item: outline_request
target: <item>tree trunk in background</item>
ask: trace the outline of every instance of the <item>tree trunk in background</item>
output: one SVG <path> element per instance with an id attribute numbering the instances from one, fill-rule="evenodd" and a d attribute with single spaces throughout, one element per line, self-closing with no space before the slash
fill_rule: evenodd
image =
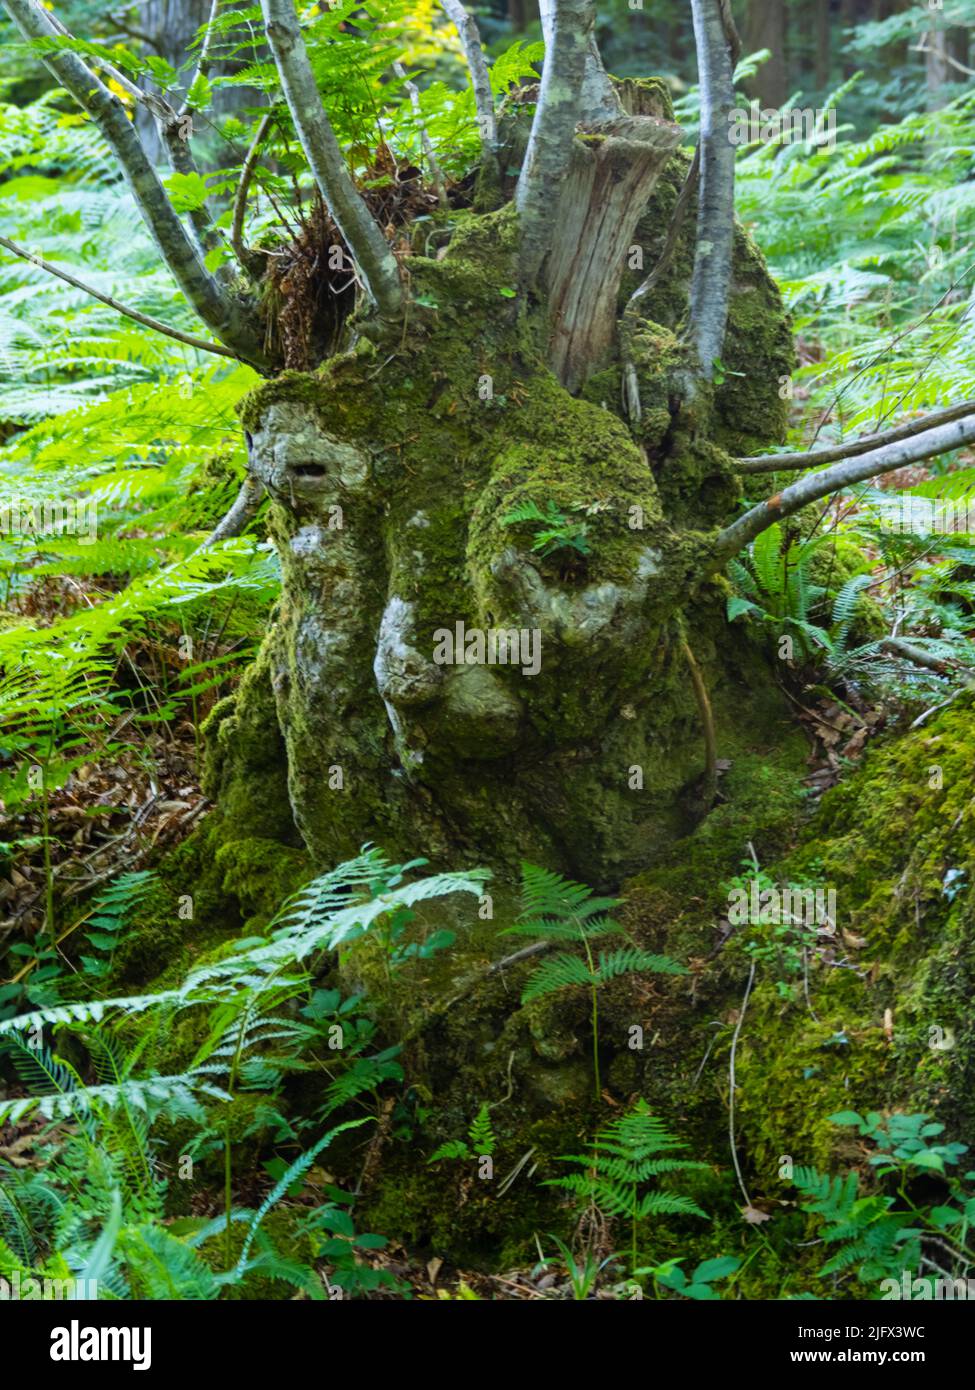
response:
<path id="1" fill-rule="evenodd" d="M 885 47 L 880 55 L 889 65 L 891 70 L 910 67 L 913 62 L 910 52 L 910 42 L 906 39 Z M 883 20 L 904 11 L 912 0 L 877 0 L 876 19 Z M 888 119 L 894 119 L 893 113 Z"/>
<path id="2" fill-rule="evenodd" d="M 147 0 L 140 9 L 137 28 L 152 40 L 143 46 L 151 54 L 161 57 L 177 68 L 187 60 L 190 46 L 198 30 L 208 19 L 212 6 L 211 0 Z M 253 103 L 258 95 L 251 88 L 224 88 L 214 93 L 214 105 L 218 113 L 226 114 Z M 140 107 L 136 114 L 137 129 L 152 159 L 160 163 L 164 156 L 155 121 L 149 112 Z M 191 67 L 185 75 L 187 81 L 192 78 L 193 72 Z"/>
<path id="3" fill-rule="evenodd" d="M 854 56 L 850 53 L 848 44 L 846 40 L 846 31 L 855 26 L 863 17 L 862 7 L 859 0 L 841 0 L 840 7 L 840 25 L 836 40 L 841 59 L 841 72 L 844 79 L 851 77 L 857 70 L 858 64 Z"/>
<path id="4" fill-rule="evenodd" d="M 955 26 L 948 31 L 948 55 L 964 67 L 969 66 L 970 41 L 970 31 L 967 27 Z M 948 79 L 954 82 L 961 82 L 965 80 L 965 74 L 958 69 L 952 68 Z"/>
<path id="5" fill-rule="evenodd" d="M 753 82 L 754 91 L 763 108 L 778 108 L 784 105 L 789 95 L 786 43 L 786 12 L 784 0 L 749 0 L 744 41 L 745 51 L 751 53 L 768 48 L 772 55 L 768 62 L 762 67 Z"/>
<path id="6" fill-rule="evenodd" d="M 944 105 L 945 98 L 943 90 L 950 79 L 950 69 L 947 61 L 948 49 L 948 35 L 946 30 L 932 30 L 927 33 L 925 40 L 926 52 L 925 56 L 927 97 L 926 102 L 928 110 L 936 110 Z"/>
<path id="7" fill-rule="evenodd" d="M 815 0 L 815 50 L 814 67 L 816 88 L 821 91 L 829 87 L 831 68 L 830 0 Z"/>

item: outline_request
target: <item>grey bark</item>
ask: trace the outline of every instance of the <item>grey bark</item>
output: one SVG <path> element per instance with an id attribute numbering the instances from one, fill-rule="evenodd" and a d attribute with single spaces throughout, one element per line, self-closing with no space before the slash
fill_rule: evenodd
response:
<path id="1" fill-rule="evenodd" d="M 520 235 L 520 271 L 524 284 L 537 287 L 554 238 L 561 187 L 570 160 L 577 124 L 581 117 L 583 85 L 595 14 L 592 0 L 553 0 L 550 41 L 546 48 L 539 98 L 515 195 Z"/>
<path id="2" fill-rule="evenodd" d="M 581 95 L 581 119 L 594 122 L 614 119 L 621 114 L 621 106 L 614 87 L 605 70 L 594 33 L 590 34 L 586 56 Z M 539 0 L 539 6 L 543 37 L 547 47 L 552 41 L 556 0 Z"/>
<path id="3" fill-rule="evenodd" d="M 720 356 L 727 324 L 734 228 L 735 148 L 730 139 L 734 96 L 733 68 L 730 38 L 723 21 L 721 0 L 692 0 L 701 94 L 701 174 L 696 246 L 691 288 L 689 336 L 696 356 L 698 373 L 706 382 L 712 380 L 714 360 Z"/>
<path id="4" fill-rule="evenodd" d="M 296 132 L 321 195 L 359 267 L 366 289 L 384 316 L 394 317 L 401 308 L 403 297 L 397 261 L 356 188 L 321 101 L 292 0 L 260 0 L 267 35 Z"/>
<path id="5" fill-rule="evenodd" d="M 754 507 L 717 535 L 714 550 L 714 563 L 709 567 L 712 572 L 745 547 L 761 532 L 813 502 L 842 491 L 848 487 L 925 459 L 949 452 L 975 442 L 975 414 L 928 431 L 914 438 L 887 445 L 802 478 L 774 496 Z"/>

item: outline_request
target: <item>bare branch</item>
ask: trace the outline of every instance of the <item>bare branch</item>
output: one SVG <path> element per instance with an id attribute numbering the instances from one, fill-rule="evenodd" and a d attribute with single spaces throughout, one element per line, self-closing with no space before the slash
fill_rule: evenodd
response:
<path id="1" fill-rule="evenodd" d="M 905 423 L 890 430 L 865 436 L 843 444 L 828 446 L 806 452 L 763 456 L 736 460 L 737 469 L 744 474 L 754 474 L 801 470 L 855 456 L 876 448 L 914 437 L 936 427 L 975 413 L 975 400 L 967 400 L 958 404 Z"/>
<path id="2" fill-rule="evenodd" d="M 192 238 L 171 205 L 122 104 L 76 54 L 64 49 L 43 54 L 44 65 L 94 121 L 117 157 L 142 216 L 164 260 L 190 303 L 210 330 L 239 358 L 263 366 L 264 358 L 257 329 L 243 305 L 226 291 L 206 268 Z M 2 0 L 3 6 L 23 36 L 29 40 L 57 38 L 59 30 L 36 0 Z"/>
<path id="3" fill-rule="evenodd" d="M 570 158 L 577 123 L 580 118 L 582 91 L 594 20 L 594 0 L 553 0 L 549 40 L 547 44 L 538 102 L 514 199 L 520 223 L 520 272 L 525 283 L 536 284 L 551 246 L 556 223 L 560 189 Z"/>
<path id="4" fill-rule="evenodd" d="M 331 215 L 358 264 L 367 290 L 383 314 L 393 318 L 401 308 L 403 296 L 397 261 L 354 184 L 321 101 L 292 0 L 260 0 L 268 38 L 295 129 L 317 185 Z"/>
<path id="5" fill-rule="evenodd" d="M 955 672 L 965 670 L 963 663 L 950 659 L 940 658 L 927 651 L 901 639 L 890 636 L 883 639 L 880 644 L 881 649 L 901 658 L 945 676 L 950 675 Z"/>
<path id="6" fill-rule="evenodd" d="M 244 161 L 233 201 L 230 244 L 239 262 L 247 268 L 250 255 L 243 243 L 243 229 L 248 194 L 262 145 L 273 122 L 273 115 L 269 111 L 261 118 Z"/>
<path id="7" fill-rule="evenodd" d="M 22 259 L 34 265 L 145 327 L 161 333 L 195 349 L 236 359 L 240 356 L 230 348 L 218 343 L 213 343 L 177 329 L 118 301 L 111 296 L 79 280 L 66 271 L 5 237 L 0 235 L 0 246 Z"/>
<path id="8" fill-rule="evenodd" d="M 696 251 L 691 285 L 689 335 L 697 360 L 697 373 L 702 380 L 712 381 L 714 360 L 720 357 L 725 335 L 729 307 L 734 226 L 735 150 L 730 138 L 730 120 L 734 107 L 733 37 L 724 19 L 728 7 L 719 0 L 691 0 L 697 50 L 701 101 L 701 185 L 698 212 Z"/>
<path id="9" fill-rule="evenodd" d="M 853 485 L 928 458 L 951 452 L 975 441 L 975 414 L 930 430 L 917 437 L 890 444 L 818 472 L 809 474 L 766 501 L 758 504 L 717 535 L 709 572 L 713 572 L 746 546 L 761 532 L 813 502 L 841 491 Z"/>
<path id="10" fill-rule="evenodd" d="M 497 127 L 493 95 L 488 68 L 477 24 L 461 0 L 441 0 L 442 8 L 457 29 L 468 66 L 473 91 L 484 161 L 497 169 Z"/>
<path id="11" fill-rule="evenodd" d="M 240 535 L 259 509 L 264 493 L 264 485 L 257 479 L 249 474 L 244 480 L 237 496 L 230 509 L 199 548 L 201 552 L 223 541 Z"/>
<path id="12" fill-rule="evenodd" d="M 420 100 L 419 88 L 408 76 L 402 63 L 398 61 L 393 64 L 394 72 L 402 81 L 410 101 L 422 146 L 437 193 L 440 206 L 445 211 L 448 207 L 445 180 L 424 121 Z"/>
<path id="13" fill-rule="evenodd" d="M 206 77 L 209 72 L 212 60 L 211 56 L 215 22 L 219 11 L 220 0 L 212 0 L 211 8 L 206 23 L 206 28 L 202 42 L 196 68 L 193 77 L 188 85 L 186 95 L 179 112 L 180 117 L 188 113 L 189 107 L 189 95 L 197 80 L 201 77 Z"/>

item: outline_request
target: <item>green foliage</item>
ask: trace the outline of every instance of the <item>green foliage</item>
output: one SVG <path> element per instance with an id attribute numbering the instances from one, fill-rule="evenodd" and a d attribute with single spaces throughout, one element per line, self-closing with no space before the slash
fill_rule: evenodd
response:
<path id="1" fill-rule="evenodd" d="M 113 1274 L 120 1290 L 151 1290 L 143 1296 L 210 1297 L 257 1274 L 294 1283 L 315 1297 L 323 1292 L 309 1267 L 283 1259 L 262 1237 L 261 1224 L 337 1135 L 366 1122 L 362 1116 L 320 1129 L 337 1110 L 375 1093 L 385 1081 L 402 1079 L 395 1048 L 373 1049 L 375 1026 L 358 1011 L 359 999 L 313 986 L 328 952 L 356 940 L 386 914 L 418 902 L 460 891 L 479 894 L 483 880 L 475 875 L 438 875 L 410 882 L 404 876 L 413 865 L 393 866 L 374 848 L 348 863 L 320 876 L 286 902 L 263 936 L 234 942 L 215 959 L 194 967 L 175 988 L 150 994 L 56 1004 L 0 1021 L 0 1037 L 28 1093 L 0 1102 L 0 1123 L 18 1123 L 30 1114 L 72 1129 L 70 1138 L 58 1129 L 56 1156 L 43 1182 L 23 1179 L 0 1200 L 0 1235 L 23 1262 L 57 1256 L 65 1222 L 87 1248 L 96 1242 L 93 1223 L 120 1194 L 125 1222 L 114 1243 Z M 292 1142 L 302 1130 L 318 1126 L 320 1137 L 285 1167 L 255 1213 L 243 1213 L 228 1200 L 223 1218 L 191 1232 L 198 1245 L 211 1234 L 224 1239 L 225 1271 L 214 1276 L 186 1242 L 155 1230 L 167 1186 L 157 1172 L 152 1135 L 160 1121 L 189 1123 L 196 1133 L 184 1151 L 199 1162 L 222 1147 L 229 1175 L 232 1162 L 230 1115 L 234 1098 L 252 1091 L 271 1101 L 295 1072 L 321 1073 L 320 1048 L 329 1059 L 319 1107 L 292 1127 L 266 1103 L 265 1109 Z M 164 1074 L 152 1064 L 182 1015 L 192 1010 L 205 1025 L 203 1039 L 181 1070 Z M 376 1236 L 350 1236 L 331 1205 L 318 1229 L 340 1222 L 336 1237 L 352 1243 L 341 1250 L 334 1278 L 339 1287 L 367 1289 L 382 1283 L 358 1268 L 353 1249 L 379 1248 Z M 147 881 L 135 875 L 101 896 L 99 917 L 111 922 L 130 909 Z M 48 1033 L 72 1039 L 72 1058 L 80 1047 L 88 1061 L 79 1063 L 37 1041 Z M 471 1125 L 471 1140 L 481 1146 L 494 1142 L 485 1109 Z M 230 1241 L 233 1222 L 248 1220 L 242 1247 L 233 1259 Z M 127 1022 L 144 1015 L 136 1047 L 127 1047 Z M 337 1254 L 326 1241 L 323 1259 Z"/>
<path id="2" fill-rule="evenodd" d="M 532 544 L 532 550 L 539 553 L 543 559 L 561 550 L 569 551 L 583 557 L 589 554 L 588 530 L 587 523 L 573 520 L 560 510 L 554 502 L 548 501 L 543 508 L 533 501 L 529 501 L 509 511 L 501 520 L 501 525 L 510 526 L 533 522 L 535 528 Z"/>
<path id="3" fill-rule="evenodd" d="M 821 956 L 824 944 L 828 946 L 835 934 L 835 922 L 819 916 L 820 909 L 828 910 L 829 902 L 823 885 L 815 878 L 793 879 L 781 885 L 755 865 L 750 857 L 742 860 L 744 872 L 728 881 L 729 921 L 738 931 L 738 940 L 747 956 L 774 974 L 778 996 L 791 1003 L 797 1002 L 800 981 L 808 991 L 809 962 Z M 820 930 L 826 933 L 825 943 L 820 941 Z"/>
<path id="4" fill-rule="evenodd" d="M 560 1259 L 568 1274 L 574 1301 L 587 1301 L 595 1287 L 600 1274 L 611 1262 L 612 1255 L 600 1261 L 590 1249 L 582 1252 L 581 1258 L 577 1258 L 567 1243 L 553 1233 L 549 1237 L 555 1244 L 559 1252 Z M 541 1267 L 551 1266 L 556 1261 L 549 1256 L 541 1261 Z"/>
<path id="5" fill-rule="evenodd" d="M 681 1259 L 672 1259 L 660 1265 L 644 1267 L 634 1271 L 635 1276 L 651 1278 L 655 1284 L 677 1293 L 681 1296 L 697 1301 L 715 1301 L 721 1297 L 713 1288 L 714 1283 L 735 1273 L 742 1263 L 738 1257 L 721 1256 L 701 1261 L 690 1275 L 681 1268 Z"/>
<path id="6" fill-rule="evenodd" d="M 600 1094 L 597 991 L 601 985 L 627 975 L 649 972 L 660 974 L 685 974 L 687 969 L 669 957 L 652 953 L 633 945 L 599 952 L 598 960 L 593 956 L 592 942 L 604 937 L 622 935 L 622 928 L 605 914 L 620 904 L 617 899 L 594 896 L 592 889 L 537 866 L 522 864 L 522 911 L 518 920 L 505 934 L 526 935 L 541 943 L 581 942 L 584 956 L 562 952 L 538 966 L 530 976 L 521 995 L 523 1004 L 581 985 L 590 987 L 592 1006 L 592 1046 L 596 1097 Z"/>
<path id="7" fill-rule="evenodd" d="M 482 1102 L 469 1128 L 467 1141 L 461 1140 L 452 1140 L 440 1145 L 428 1159 L 428 1165 L 446 1159 L 464 1159 L 471 1160 L 494 1154 L 497 1142 L 490 1120 L 490 1108 L 487 1102 Z"/>
<path id="8" fill-rule="evenodd" d="M 863 1194 L 858 1173 L 830 1177 L 808 1167 L 796 1168 L 793 1182 L 803 1198 L 802 1209 L 818 1219 L 823 1243 L 836 1249 L 820 1270 L 821 1276 L 855 1273 L 858 1280 L 867 1285 L 892 1278 L 899 1287 L 905 1272 L 933 1286 L 938 1278 L 966 1277 L 975 1260 L 975 1252 L 968 1247 L 968 1232 L 975 1214 L 975 1196 L 965 1184 L 975 1179 L 975 1173 L 965 1172 L 963 1181 L 951 1172 L 968 1150 L 968 1145 L 932 1143 L 945 1129 L 924 1114 L 860 1114 L 848 1110 L 830 1116 L 834 1124 L 854 1128 L 877 1149 L 868 1159 L 881 1186 Z M 918 1178 L 935 1174 L 943 1181 L 943 1194 L 937 1199 L 914 1197 L 912 1187 Z"/>
<path id="9" fill-rule="evenodd" d="M 85 937 L 90 948 L 100 954 L 96 956 L 82 954 L 80 958 L 89 978 L 100 978 L 110 973 L 113 958 L 124 929 L 131 921 L 134 914 L 156 880 L 155 872 L 148 870 L 123 873 L 95 898 Z"/>
<path id="10" fill-rule="evenodd" d="M 728 599 L 727 614 L 730 622 L 741 616 L 753 617 L 772 628 L 776 634 L 792 638 L 800 655 L 806 658 L 832 650 L 833 642 L 824 627 L 812 621 L 812 613 L 826 596 L 826 589 L 812 581 L 811 572 L 816 553 L 823 543 L 823 538 L 801 542 L 776 523 L 759 535 L 749 548 L 744 561 L 733 560 L 728 568 L 738 593 Z"/>
<path id="11" fill-rule="evenodd" d="M 630 1220 L 632 1269 L 636 1271 L 638 1227 L 652 1217 L 666 1215 L 707 1217 L 695 1201 L 685 1196 L 668 1190 L 648 1189 L 653 1180 L 661 1176 L 706 1168 L 703 1162 L 674 1157 L 674 1153 L 687 1147 L 670 1132 L 659 1117 L 654 1115 L 645 1101 L 639 1100 L 631 1110 L 599 1131 L 592 1143 L 591 1152 L 585 1155 L 560 1155 L 560 1161 L 574 1165 L 577 1171 L 546 1181 L 545 1185 L 557 1187 L 572 1194 L 581 1208 L 593 1206 L 609 1217 L 626 1217 Z"/>
<path id="12" fill-rule="evenodd" d="M 373 1267 L 361 1258 L 364 1252 L 384 1250 L 388 1243 L 387 1238 L 374 1233 L 357 1231 L 349 1208 L 355 1200 L 352 1195 L 330 1187 L 331 1202 L 312 1211 L 301 1228 L 315 1239 L 316 1256 L 326 1260 L 329 1268 L 329 1286 L 351 1295 L 370 1292 L 384 1288 L 405 1298 L 410 1298 L 410 1287 L 386 1269 Z"/>

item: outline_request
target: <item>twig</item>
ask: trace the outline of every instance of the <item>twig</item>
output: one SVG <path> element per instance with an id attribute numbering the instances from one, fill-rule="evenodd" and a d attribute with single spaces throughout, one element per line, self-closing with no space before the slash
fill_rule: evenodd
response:
<path id="1" fill-rule="evenodd" d="M 800 470 L 856 456 L 869 450 L 915 437 L 929 430 L 975 413 L 975 400 L 970 399 L 884 432 L 870 434 L 843 444 L 803 452 L 736 459 L 738 472 L 749 474 Z"/>
<path id="2" fill-rule="evenodd" d="M 247 198 L 259 156 L 261 146 L 273 121 L 273 114 L 269 111 L 261 119 L 244 160 L 232 207 L 232 218 L 230 234 L 230 244 L 239 262 L 247 268 L 250 257 L 243 243 L 243 230 Z"/>
<path id="3" fill-rule="evenodd" d="M 756 971 L 756 962 L 753 958 L 745 991 L 732 1039 L 729 1064 L 729 1140 L 735 1173 L 747 1206 L 751 1207 L 752 1203 L 743 1179 L 736 1148 L 734 1123 L 735 1107 L 736 1061 L 736 1049 Z"/>
<path id="4" fill-rule="evenodd" d="M 215 21 L 219 10 L 220 0 L 212 0 L 211 8 L 206 24 L 206 29 L 200 51 L 198 62 L 193 77 L 187 87 L 187 92 L 178 114 L 183 117 L 189 110 L 189 94 L 199 77 L 206 77 L 211 67 L 211 53 Z"/>
<path id="5" fill-rule="evenodd" d="M 441 209 L 446 211 L 449 207 L 444 176 L 436 156 L 423 116 L 420 100 L 419 88 L 407 75 L 402 63 L 397 60 L 393 65 L 394 72 L 401 79 L 409 97 L 422 146 L 436 191 Z"/>
<path id="6" fill-rule="evenodd" d="M 207 341 L 165 324 L 158 320 L 118 301 L 113 297 L 79 280 L 67 272 L 15 243 L 5 236 L 0 236 L 0 245 L 18 257 L 34 265 L 145 327 L 152 329 L 195 349 L 238 360 L 248 360 L 239 353 L 222 344 Z"/>
<path id="7" fill-rule="evenodd" d="M 717 793 L 717 748 L 715 727 L 712 709 L 706 685 L 700 668 L 686 638 L 681 636 L 681 650 L 691 679 L 699 709 L 704 735 L 706 765 L 705 778 L 705 809 L 710 810 Z"/>

